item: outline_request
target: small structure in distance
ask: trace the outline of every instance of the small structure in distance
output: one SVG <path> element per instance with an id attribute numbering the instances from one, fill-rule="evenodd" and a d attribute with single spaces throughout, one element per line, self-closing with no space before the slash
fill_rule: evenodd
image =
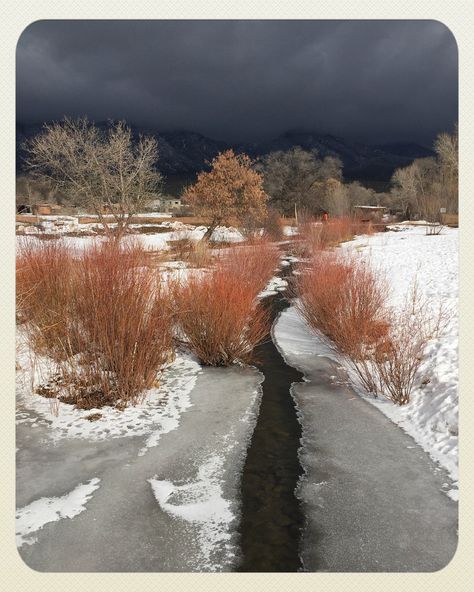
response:
<path id="1" fill-rule="evenodd" d="M 358 218 L 363 222 L 369 222 L 381 219 L 388 209 L 387 207 L 381 206 L 361 205 L 357 205 L 353 207 L 356 217 Z"/>

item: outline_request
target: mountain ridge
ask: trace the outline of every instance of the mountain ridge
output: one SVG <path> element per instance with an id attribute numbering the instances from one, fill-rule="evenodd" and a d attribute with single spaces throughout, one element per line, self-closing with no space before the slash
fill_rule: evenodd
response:
<path id="1" fill-rule="evenodd" d="M 232 148 L 237 152 L 245 152 L 254 158 L 260 158 L 273 151 L 290 149 L 297 146 L 307 150 L 317 150 L 321 157 L 334 156 L 340 158 L 343 164 L 344 179 L 361 181 L 388 182 L 395 169 L 409 164 L 416 158 L 434 156 L 433 151 L 414 142 L 395 142 L 373 145 L 347 140 L 341 137 L 309 131 L 288 131 L 271 140 L 249 144 L 235 144 L 210 138 L 198 132 L 187 130 L 161 131 L 155 128 L 139 126 L 130 125 L 134 135 L 142 134 L 153 135 L 157 140 L 159 148 L 159 159 L 157 167 L 164 175 L 179 176 L 195 175 L 199 171 L 208 169 L 208 163 L 221 151 Z M 16 131 L 17 172 L 23 172 L 23 142 L 41 131 L 42 124 L 28 124 L 17 122 Z M 98 127 L 105 128 L 107 122 L 97 122 Z"/>

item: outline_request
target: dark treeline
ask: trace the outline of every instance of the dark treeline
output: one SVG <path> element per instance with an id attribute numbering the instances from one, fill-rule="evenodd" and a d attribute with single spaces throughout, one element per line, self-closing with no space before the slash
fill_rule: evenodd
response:
<path id="1" fill-rule="evenodd" d="M 316 150 L 294 146 L 286 150 L 273 151 L 254 160 L 253 167 L 263 177 L 263 188 L 268 197 L 268 207 L 282 215 L 291 216 L 297 211 L 317 215 L 325 211 L 332 216 L 345 216 L 350 214 L 356 205 L 375 205 L 384 206 L 406 218 L 414 218 L 437 221 L 441 209 L 449 213 L 458 213 L 458 136 L 456 128 L 453 133 L 440 133 L 434 144 L 434 156 L 414 159 L 408 166 L 396 169 L 386 191 L 376 191 L 369 183 L 345 179 L 342 160 L 335 156 L 323 156 Z M 42 202 L 57 203 L 64 206 L 87 208 L 83 195 L 62 191 L 60 187 L 28 172 L 24 172 L 17 177 L 17 203 L 27 203 L 31 205 Z M 186 193 L 186 186 L 193 182 L 195 178 L 183 176 L 175 187 L 172 179 L 167 183 L 165 178 L 162 187 L 162 193 Z M 158 143 L 158 166 L 160 148 Z"/>

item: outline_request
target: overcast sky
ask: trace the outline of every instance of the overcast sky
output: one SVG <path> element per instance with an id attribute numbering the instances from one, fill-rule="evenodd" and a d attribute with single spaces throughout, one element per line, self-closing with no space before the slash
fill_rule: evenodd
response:
<path id="1" fill-rule="evenodd" d="M 87 115 L 96 121 L 119 118 L 165 131 L 181 129 L 197 131 L 214 138 L 235 142 L 249 142 L 272 138 L 287 130 L 304 130 L 328 133 L 365 142 L 416 141 L 429 146 L 438 131 L 450 130 L 457 119 L 457 80 L 458 62 L 456 42 L 448 29 L 436 21 L 39 21 L 29 26 L 20 38 L 17 50 L 17 121 L 33 123 L 60 118 L 64 115 Z"/>

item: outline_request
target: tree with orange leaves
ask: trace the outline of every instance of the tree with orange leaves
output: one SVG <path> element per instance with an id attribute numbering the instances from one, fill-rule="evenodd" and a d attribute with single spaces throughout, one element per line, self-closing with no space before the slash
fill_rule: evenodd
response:
<path id="1" fill-rule="evenodd" d="M 268 198 L 263 189 L 263 176 L 252 169 L 252 161 L 246 154 L 234 154 L 233 150 L 227 150 L 216 157 L 212 162 L 212 167 L 210 171 L 200 173 L 195 184 L 187 188 L 183 195 L 183 199 L 194 210 L 195 214 L 204 217 L 208 222 L 208 229 L 203 239 L 208 240 L 217 226 L 231 223 L 235 220 L 240 222 L 253 218 L 258 221 L 263 220 L 266 213 L 266 202 Z"/>

